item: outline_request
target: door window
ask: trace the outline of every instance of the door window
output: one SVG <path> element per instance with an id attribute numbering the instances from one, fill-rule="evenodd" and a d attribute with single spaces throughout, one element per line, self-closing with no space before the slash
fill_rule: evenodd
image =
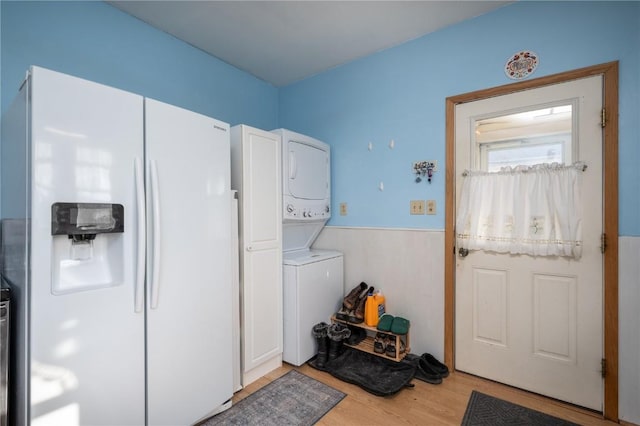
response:
<path id="1" fill-rule="evenodd" d="M 551 106 L 497 116 L 484 118 L 476 120 L 474 136 L 477 149 L 477 162 L 476 167 L 481 170 L 491 172 L 498 171 L 504 166 L 532 165 L 544 163 L 559 163 L 570 164 L 575 157 L 572 140 L 573 106 L 570 102 L 565 104 Z"/>

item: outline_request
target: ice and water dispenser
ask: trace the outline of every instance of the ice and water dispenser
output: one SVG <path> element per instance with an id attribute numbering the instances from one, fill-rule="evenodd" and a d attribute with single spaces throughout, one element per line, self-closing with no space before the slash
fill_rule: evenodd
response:
<path id="1" fill-rule="evenodd" d="M 52 204 L 51 211 L 52 257 L 52 294 L 62 294 L 72 292 L 119 285 L 123 282 L 124 272 L 124 207 L 120 204 L 92 203 L 65 203 L 61 202 Z"/>

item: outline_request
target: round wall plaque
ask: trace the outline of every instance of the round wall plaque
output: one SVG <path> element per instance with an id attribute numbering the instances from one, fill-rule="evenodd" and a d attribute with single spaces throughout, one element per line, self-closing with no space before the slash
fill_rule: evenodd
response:
<path id="1" fill-rule="evenodd" d="M 539 61 L 538 56 L 535 52 L 529 51 L 520 51 L 509 58 L 505 65 L 505 74 L 512 79 L 522 79 L 527 77 L 535 71 Z"/>

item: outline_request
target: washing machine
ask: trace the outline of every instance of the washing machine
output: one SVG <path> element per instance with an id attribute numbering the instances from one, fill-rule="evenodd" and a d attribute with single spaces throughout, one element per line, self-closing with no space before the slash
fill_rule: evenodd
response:
<path id="1" fill-rule="evenodd" d="M 310 249 L 303 254 L 297 253 L 283 253 L 283 293 L 284 297 L 283 306 L 283 320 L 284 324 L 283 343 L 283 361 L 298 366 L 303 364 L 314 356 L 317 352 L 315 339 L 312 334 L 313 325 L 323 322 L 329 323 L 331 315 L 340 308 L 343 289 L 343 256 L 341 252 L 326 250 L 316 250 Z"/>
<path id="2" fill-rule="evenodd" d="M 312 334 L 312 326 L 320 322 L 329 322 L 331 317 L 340 307 L 344 293 L 343 272 L 343 254 L 337 251 L 312 249 L 312 244 L 331 216 L 330 146 L 322 141 L 285 129 L 278 129 L 273 131 L 282 137 L 283 223 L 283 361 L 297 366 L 302 365 L 317 353 L 316 342 Z"/>

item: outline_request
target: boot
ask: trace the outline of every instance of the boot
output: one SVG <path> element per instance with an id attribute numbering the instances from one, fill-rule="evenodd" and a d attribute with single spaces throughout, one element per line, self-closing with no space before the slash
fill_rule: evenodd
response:
<path id="1" fill-rule="evenodd" d="M 335 359 L 341 354 L 344 341 L 349 338 L 351 333 L 348 327 L 341 324 L 336 323 L 329 326 L 327 333 L 329 340 L 329 348 L 328 361 L 330 362 Z"/>
<path id="2" fill-rule="evenodd" d="M 328 337 L 327 333 L 329 325 L 323 322 L 313 325 L 312 332 L 313 336 L 316 340 L 318 349 L 316 358 L 315 363 L 318 368 L 324 368 L 326 362 L 328 358 Z"/>
<path id="3" fill-rule="evenodd" d="M 369 294 L 373 294 L 374 287 L 372 286 L 366 292 L 362 293 L 355 306 L 356 306 L 349 314 L 348 321 L 355 324 L 361 324 L 364 320 L 364 314 L 366 301 Z"/>
<path id="4" fill-rule="evenodd" d="M 364 291 L 368 288 L 367 283 L 361 282 L 358 286 L 351 290 L 348 294 L 343 300 L 343 305 L 347 311 L 352 310 L 355 308 L 361 294 Z"/>
<path id="5" fill-rule="evenodd" d="M 362 323 L 364 320 L 365 307 L 368 296 L 373 296 L 374 288 L 375 287 L 371 286 L 366 294 L 360 299 L 358 304 L 355 310 L 355 317 L 358 322 L 358 323 Z"/>

